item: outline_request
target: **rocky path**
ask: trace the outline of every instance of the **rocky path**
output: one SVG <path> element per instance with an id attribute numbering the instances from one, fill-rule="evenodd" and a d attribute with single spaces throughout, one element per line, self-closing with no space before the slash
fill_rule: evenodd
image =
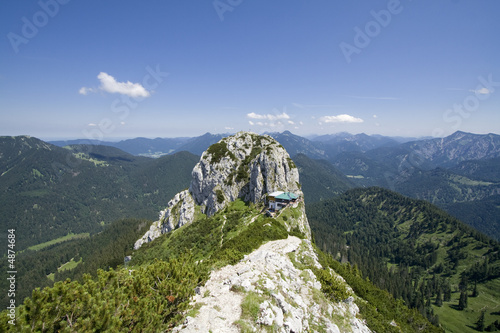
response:
<path id="1" fill-rule="evenodd" d="M 271 328 L 273 332 L 340 332 L 339 326 L 353 332 L 371 332 L 357 316 L 358 308 L 352 301 L 335 304 L 328 302 L 321 294 L 321 285 L 310 269 L 301 270 L 296 268 L 290 258 L 289 253 L 294 253 L 296 257 L 306 257 L 320 268 L 310 242 L 289 235 L 288 239 L 268 242 L 243 259 L 240 263 L 212 272 L 211 277 L 192 301 L 198 304 L 199 312 L 192 317 L 188 317 L 182 326 L 176 328 L 173 332 L 209 332 L 218 333 L 240 332 L 239 326 L 236 322 L 240 321 L 242 313 L 241 306 L 243 300 L 251 293 L 259 295 L 261 300 L 258 318 L 242 318 L 253 330 L 266 332 L 264 326 Z"/>

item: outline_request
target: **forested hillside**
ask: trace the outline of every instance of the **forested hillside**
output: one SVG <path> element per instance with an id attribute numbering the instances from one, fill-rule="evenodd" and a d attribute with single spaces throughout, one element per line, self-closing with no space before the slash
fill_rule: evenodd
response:
<path id="1" fill-rule="evenodd" d="M 146 225 L 144 221 L 131 218 L 154 220 L 159 212 L 176 192 L 189 186 L 192 166 L 199 160 L 197 156 L 184 152 L 156 159 L 134 156 L 112 147 L 102 146 L 77 145 L 61 148 L 30 137 L 1 137 L 0 142 L 0 211 L 2 215 L 2 234 L 6 233 L 7 229 L 15 229 L 18 300 L 30 295 L 34 288 L 52 285 L 54 281 L 68 277 L 79 278 L 84 273 L 95 273 L 98 268 L 106 269 L 123 263 L 124 254 L 132 249 L 133 242 Z M 4 291 L 8 281 L 2 279 L 0 286 Z M 6 271 L 6 259 L 0 265 Z M 8 241 L 5 234 L 2 243 Z M 2 298 L 2 305 L 6 299 L 5 294 Z"/>
<path id="2" fill-rule="evenodd" d="M 343 193 L 347 190 L 355 187 L 354 183 L 327 161 L 323 160 L 313 160 L 303 154 L 298 154 L 292 159 L 298 168 L 301 176 L 300 181 L 302 185 L 302 190 L 305 194 L 306 203 L 321 201 Z"/>
<path id="3" fill-rule="evenodd" d="M 390 191 L 378 188 L 351 190 L 336 198 L 308 205 L 307 213 L 318 247 L 334 255 L 340 262 L 349 262 L 358 267 L 363 274 L 380 287 L 388 290 L 397 298 L 401 298 L 411 307 L 416 308 L 433 322 L 440 322 L 445 328 L 455 332 L 465 332 L 470 330 L 469 326 L 473 327 L 482 309 L 486 311 L 485 320 L 489 324 L 498 319 L 500 272 L 500 247 L 499 243 L 481 234 L 427 202 L 411 199 Z"/>
<path id="4" fill-rule="evenodd" d="M 31 296 L 32 290 L 53 285 L 56 281 L 63 281 L 68 278 L 81 281 L 84 274 L 96 275 L 98 269 L 108 270 L 124 264 L 124 257 L 130 254 L 133 248 L 133 243 L 149 226 L 152 221 L 139 219 L 124 219 L 115 221 L 105 227 L 103 231 L 85 238 L 73 239 L 45 247 L 39 250 L 25 250 L 16 254 L 16 265 L 17 269 L 16 280 L 17 288 L 16 299 L 20 304 L 27 297 Z M 3 308 L 7 307 L 9 298 L 5 292 L 0 301 Z M 2 279 L 0 283 L 0 290 L 8 290 L 8 280 Z M 1 260 L 0 269 L 7 271 L 8 260 Z"/>
<path id="5" fill-rule="evenodd" d="M 190 171 L 199 158 L 186 152 L 156 159 L 137 157 L 111 147 L 101 146 L 73 146 L 61 148 L 30 137 L 1 137 L 0 142 L 0 210 L 2 214 L 3 228 L 0 234 L 5 236 L 7 228 L 16 228 L 17 244 L 17 251 L 61 237 L 73 234 L 95 233 L 101 231 L 103 226 L 117 219 L 132 217 L 154 219 L 157 213 L 176 192 L 189 185 Z"/>

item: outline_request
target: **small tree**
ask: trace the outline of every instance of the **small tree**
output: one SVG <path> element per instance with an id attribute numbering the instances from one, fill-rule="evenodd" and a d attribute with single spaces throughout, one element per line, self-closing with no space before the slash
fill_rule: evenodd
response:
<path id="1" fill-rule="evenodd" d="M 482 310 L 480 315 L 476 323 L 475 322 L 476 326 L 475 329 L 481 332 L 483 332 L 485 328 L 485 310 Z"/>
<path id="2" fill-rule="evenodd" d="M 441 307 L 443 304 L 443 297 L 441 289 L 438 289 L 437 295 L 436 298 L 435 305 Z"/>
<path id="3" fill-rule="evenodd" d="M 450 300 L 451 302 L 451 286 L 449 280 L 446 280 L 445 284 L 444 284 L 443 301 L 449 302 Z"/>
<path id="4" fill-rule="evenodd" d="M 471 297 L 476 297 L 480 294 L 479 293 L 477 289 L 477 282 L 475 282 L 474 285 L 473 291 Z"/>
<path id="5" fill-rule="evenodd" d="M 459 310 L 463 310 L 467 308 L 468 304 L 468 299 L 467 292 L 465 291 L 461 291 L 460 298 L 459 297 L 459 302 L 458 306 Z"/>

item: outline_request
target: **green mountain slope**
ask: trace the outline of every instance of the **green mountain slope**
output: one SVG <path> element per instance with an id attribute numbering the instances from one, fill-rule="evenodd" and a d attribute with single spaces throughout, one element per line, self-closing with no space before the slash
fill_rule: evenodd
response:
<path id="1" fill-rule="evenodd" d="M 477 230 L 499 240 L 498 219 L 498 209 L 494 203 L 495 201 L 494 196 L 500 194 L 500 182 L 487 181 L 478 174 L 465 176 L 445 169 L 438 168 L 430 171 L 416 171 L 406 180 L 402 182 L 394 184 L 394 190 L 413 198 L 422 199 L 437 205 L 451 214 L 459 218 L 463 221 Z"/>
<path id="2" fill-rule="evenodd" d="M 28 250 L 17 252 L 15 266 L 17 270 L 16 279 L 16 300 L 20 303 L 27 297 L 31 296 L 34 289 L 52 286 L 54 282 L 63 281 L 68 278 L 81 280 L 85 273 L 95 275 L 98 269 L 106 269 L 113 268 L 123 264 L 123 258 L 132 252 L 133 243 L 148 227 L 152 221 L 136 219 L 125 219 L 115 221 L 105 227 L 102 232 L 80 239 L 74 239 L 48 246 L 40 250 Z M 0 290 L 9 290 L 9 283 L 8 279 L 1 279 L 0 284 Z M 6 292 L 0 300 L 0 304 L 4 308 L 8 306 L 9 298 Z M 3 271 L 8 271 L 8 260 L 1 260 L 0 267 Z"/>
<path id="3" fill-rule="evenodd" d="M 455 167 L 450 169 L 455 173 L 468 177 L 472 179 L 493 182 L 500 182 L 500 158 L 494 158 L 490 159 L 473 161 L 467 161 L 460 163 Z"/>
<path id="4" fill-rule="evenodd" d="M 449 204 L 459 202 L 469 202 L 483 199 L 496 193 L 500 193 L 500 182 L 490 182 L 482 180 L 474 180 L 461 175 L 455 174 L 447 170 L 438 168 L 430 171 L 419 171 L 414 173 L 411 178 L 395 186 L 395 190 L 405 195 L 418 199 L 422 199 L 438 205 Z"/>
<path id="5" fill-rule="evenodd" d="M 275 240 L 284 240 L 291 235 L 305 237 L 292 226 L 299 222 L 295 219 L 302 215 L 303 205 L 296 208 L 285 208 L 279 217 L 273 218 L 261 214 L 261 207 L 238 200 L 209 218 L 200 215 L 198 219 L 143 246 L 133 253 L 133 259 L 127 268 L 98 272 L 96 277 L 85 277 L 80 282 L 68 281 L 56 283 L 54 287 L 34 292 L 31 298 L 27 299 L 19 311 L 17 326 L 7 326 L 7 311 L 0 314 L 2 328 L 6 331 L 18 331 L 30 327 L 39 328 L 43 326 L 49 331 L 72 328 L 80 331 L 100 329 L 107 330 L 168 330 L 184 321 L 185 315 L 196 316 L 205 303 L 189 304 L 197 289 L 202 288 L 209 278 L 211 272 L 229 264 L 236 264 L 262 244 Z M 386 332 L 441 332 L 416 312 L 409 310 L 399 302 L 361 277 L 350 265 L 342 265 L 317 249 L 318 260 L 325 269 L 320 269 L 310 266 L 309 254 L 301 254 L 300 250 L 289 255 L 301 273 L 300 279 L 305 278 L 314 272 L 321 284 L 321 292 L 312 296 L 325 310 L 327 302 L 341 302 L 351 293 L 345 284 L 330 277 L 329 268 L 333 269 L 352 286 L 361 310 L 361 317 L 373 329 Z M 238 284 L 229 291 L 246 299 L 242 304 L 242 319 L 234 323 L 243 331 L 256 323 L 252 313 L 259 314 L 259 302 L 273 300 L 272 294 L 259 295 L 248 291 Z M 332 320 L 343 329 L 350 329 L 350 322 L 339 315 L 332 315 Z M 273 327 L 261 324 L 256 326 L 259 331 L 266 331 Z M 284 282 L 294 280 L 283 275 Z M 205 291 L 205 298 L 215 297 Z M 291 296 L 287 296 L 287 300 L 294 306 Z M 227 316 L 222 311 L 219 316 Z M 218 308 L 221 312 L 221 303 Z"/>
<path id="6" fill-rule="evenodd" d="M 490 323 L 496 319 L 495 310 L 500 304 L 497 291 L 500 275 L 499 243 L 495 242 L 425 201 L 414 200 L 380 188 L 351 190 L 336 198 L 307 206 L 307 212 L 312 230 L 319 247 L 333 254 L 340 260 L 357 265 L 366 277 L 379 286 L 390 291 L 395 297 L 401 298 L 410 306 L 418 309 L 432 321 L 437 322 L 438 318 L 445 328 L 453 332 L 472 332 L 467 325 L 473 327 L 479 310 L 486 307 L 486 321 Z M 480 291 L 478 297 L 468 297 L 468 306 L 462 311 L 457 310 L 461 292 L 471 296 L 475 285 Z"/>
<path id="7" fill-rule="evenodd" d="M 293 159 L 293 160 L 299 169 L 302 187 L 307 203 L 317 202 L 340 194 L 351 188 L 355 187 L 354 183 L 327 161 L 323 160 L 313 160 L 303 154 L 298 154 Z"/>
<path id="8" fill-rule="evenodd" d="M 196 156 L 186 153 L 155 159 L 134 156 L 112 147 L 79 145 L 61 148 L 30 137 L 0 137 L 0 211 L 2 215 L 2 234 L 5 241 L 7 228 L 16 228 L 17 251 L 70 234 L 93 233 L 102 231 L 102 226 L 116 219 L 130 217 L 155 219 L 159 209 L 179 190 L 189 185 L 190 171 L 197 160 Z"/>
<path id="9" fill-rule="evenodd" d="M 477 230 L 497 240 L 500 240 L 500 195 L 492 195 L 494 196 L 487 197 L 483 199 L 470 202 L 463 202 L 444 205 L 442 207 L 452 215 L 471 226 Z"/>

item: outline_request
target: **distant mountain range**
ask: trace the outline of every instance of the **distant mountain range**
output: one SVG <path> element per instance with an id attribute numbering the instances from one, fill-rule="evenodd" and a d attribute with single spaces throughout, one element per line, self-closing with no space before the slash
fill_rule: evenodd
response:
<path id="1" fill-rule="evenodd" d="M 287 131 L 280 133 L 267 133 L 283 145 L 293 158 L 310 166 L 314 163 L 320 163 L 315 166 L 316 174 L 304 172 L 305 187 L 312 186 L 306 182 L 314 182 L 308 201 L 322 200 L 340 193 L 348 186 L 356 187 L 379 186 L 396 191 L 414 198 L 423 199 L 436 204 L 467 223 L 497 239 L 500 239 L 500 207 L 494 204 L 490 197 L 500 194 L 500 135 L 492 134 L 475 134 L 458 131 L 444 138 L 406 138 L 375 135 L 341 133 L 304 138 Z M 184 151 L 199 155 L 211 145 L 227 135 L 206 133 L 198 138 L 150 139 L 141 138 L 126 140 L 115 143 L 106 143 L 135 155 L 150 156 L 158 156 Z M 475 209 L 475 215 L 467 214 L 465 207 L 474 207 L 471 203 L 488 210 Z M 61 146 L 75 143 L 75 141 L 60 141 L 51 143 Z M 332 186 L 331 177 L 336 178 L 335 182 L 339 186 Z M 347 179 L 338 180 L 339 175 Z M 324 162 L 312 162 L 311 159 Z"/>
<path id="2" fill-rule="evenodd" d="M 280 133 L 276 132 L 266 133 L 280 142 L 288 150 L 292 156 L 297 154 L 302 153 L 314 158 L 324 158 L 328 159 L 340 153 L 353 151 L 362 152 L 381 147 L 385 147 L 396 146 L 402 143 L 416 140 L 416 138 L 391 137 L 376 135 L 340 133 L 336 134 L 317 136 L 310 139 L 295 135 L 288 131 Z M 229 134 L 216 134 L 206 133 L 198 137 L 158 138 L 151 139 L 142 137 L 115 142 L 111 141 L 102 141 L 82 139 L 70 140 L 49 141 L 49 143 L 62 147 L 67 145 L 84 144 L 103 145 L 115 147 L 134 155 L 156 157 L 181 151 L 186 151 L 199 155 L 212 144 L 217 142 L 224 137 L 231 135 Z"/>
<path id="3" fill-rule="evenodd" d="M 217 142 L 227 135 L 221 134 L 213 134 L 207 133 L 201 136 L 196 137 L 162 138 L 157 138 L 151 139 L 142 137 L 124 140 L 116 142 L 110 141 L 102 141 L 82 139 L 70 140 L 48 141 L 52 144 L 61 147 L 73 145 L 102 145 L 114 147 L 122 150 L 132 155 L 150 157 L 158 157 L 182 151 L 187 151 L 199 156 L 212 144 Z"/>

